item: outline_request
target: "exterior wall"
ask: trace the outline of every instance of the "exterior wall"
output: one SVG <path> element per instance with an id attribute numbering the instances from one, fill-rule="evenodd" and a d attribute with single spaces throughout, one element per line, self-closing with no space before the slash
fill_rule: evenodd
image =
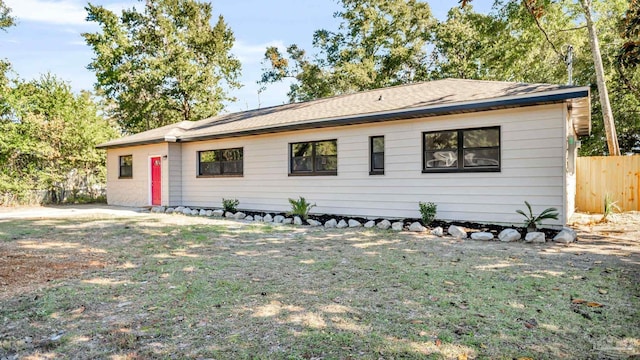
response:
<path id="1" fill-rule="evenodd" d="M 167 154 L 167 143 L 121 148 L 108 149 L 107 154 L 107 202 L 111 205 L 136 206 L 149 206 L 151 202 L 150 195 L 150 157 L 155 156 L 162 156 Z M 119 179 L 119 156 L 132 155 L 132 168 L 133 174 L 132 178 L 124 179 Z M 168 195 L 167 189 L 168 177 L 166 176 L 167 160 L 162 158 L 162 199 L 163 205 Z"/>
<path id="2" fill-rule="evenodd" d="M 438 205 L 437 219 L 464 220 L 481 222 L 521 224 L 524 219 L 514 211 L 524 208 L 524 200 L 529 201 L 537 213 L 548 207 L 557 207 L 561 215 L 565 214 L 565 143 L 565 104 L 541 106 L 379 123 L 187 143 L 182 143 L 182 205 L 196 207 L 221 207 L 221 198 L 237 198 L 240 202 L 239 209 L 255 210 L 286 211 L 290 208 L 287 199 L 301 196 L 318 205 L 312 211 L 319 213 L 373 217 L 419 217 L 418 201 L 432 201 Z M 487 126 L 501 126 L 501 172 L 489 173 L 422 173 L 422 132 L 471 128 Z M 338 153 L 338 176 L 288 176 L 289 154 L 289 142 L 337 139 Z M 197 151 L 234 147 L 244 147 L 244 177 L 196 178 Z M 385 135 L 385 175 L 369 175 L 369 136 Z M 555 225 L 563 224 L 566 219 L 561 218 Z"/>
<path id="3" fill-rule="evenodd" d="M 182 158 L 182 151 L 181 144 L 177 143 L 168 143 L 168 161 L 167 172 L 169 181 L 166 183 L 169 194 L 167 198 L 168 202 L 165 205 L 172 206 L 178 206 L 182 204 L 182 168 L 181 164 Z"/>

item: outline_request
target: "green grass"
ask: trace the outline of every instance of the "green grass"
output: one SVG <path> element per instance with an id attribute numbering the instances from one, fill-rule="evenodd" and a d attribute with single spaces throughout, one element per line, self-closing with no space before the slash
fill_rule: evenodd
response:
<path id="1" fill-rule="evenodd" d="M 45 254 L 52 259 L 81 262 L 99 257 L 108 266 L 86 269 L 80 276 L 45 282 L 0 298 L 0 327 L 10 329 L 0 341 L 0 355 L 17 353 L 21 357 L 49 353 L 61 358 L 107 358 L 115 354 L 128 358 L 170 358 L 287 359 L 377 359 L 381 358 L 424 359 L 456 358 L 464 353 L 468 358 L 509 359 L 528 356 L 537 359 L 603 357 L 598 349 L 640 346 L 640 311 L 637 252 L 626 258 L 597 253 L 552 252 L 542 251 L 555 246 L 463 241 L 372 230 L 341 230 L 305 229 L 284 226 L 236 223 L 232 227 L 210 220 L 180 226 L 181 215 L 131 218 L 0 221 L 0 242 L 3 252 Z M 603 308 L 571 303 L 574 298 L 600 303 Z M 65 333 L 57 342 L 45 341 L 60 330 Z M 29 344 L 19 342 L 27 336 L 35 340 Z M 65 247 L 45 246 L 60 243 L 74 245 Z M 26 249 L 25 243 L 44 245 Z"/>

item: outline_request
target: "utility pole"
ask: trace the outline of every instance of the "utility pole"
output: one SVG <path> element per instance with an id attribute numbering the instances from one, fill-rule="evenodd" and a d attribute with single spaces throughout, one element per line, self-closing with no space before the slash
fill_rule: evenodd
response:
<path id="1" fill-rule="evenodd" d="M 568 85 L 571 86 L 573 85 L 573 48 L 570 44 L 567 47 L 567 53 L 565 58 L 565 62 L 567 66 L 568 76 Z"/>

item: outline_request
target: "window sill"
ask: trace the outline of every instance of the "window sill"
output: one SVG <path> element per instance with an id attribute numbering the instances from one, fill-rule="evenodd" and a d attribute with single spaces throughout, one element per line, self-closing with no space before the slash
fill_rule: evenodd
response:
<path id="1" fill-rule="evenodd" d="M 196 178 L 238 178 L 243 177 L 243 174 L 230 174 L 226 175 L 197 175 Z"/>
<path id="2" fill-rule="evenodd" d="M 476 173 L 497 172 L 501 172 L 501 168 L 482 168 L 464 169 L 454 168 L 450 169 L 446 168 L 440 168 L 436 169 L 423 169 L 422 172 L 423 174 L 432 173 Z"/>
<path id="3" fill-rule="evenodd" d="M 130 176 L 119 176 L 118 179 L 131 179 L 134 177 Z"/>
<path id="4" fill-rule="evenodd" d="M 289 173 L 288 176 L 337 176 L 337 172 L 309 172 L 307 173 Z"/>
<path id="5" fill-rule="evenodd" d="M 375 171 L 371 171 L 370 170 L 369 175 L 384 175 L 384 170 L 380 171 L 382 170 L 379 170 Z"/>

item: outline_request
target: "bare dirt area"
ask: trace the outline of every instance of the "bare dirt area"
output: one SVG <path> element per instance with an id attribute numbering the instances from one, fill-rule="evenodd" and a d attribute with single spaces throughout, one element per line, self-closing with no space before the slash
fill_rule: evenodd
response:
<path id="1" fill-rule="evenodd" d="M 19 240 L 22 233 L 12 234 L 11 240 L 18 240 L 12 244 L 8 243 L 0 247 L 0 298 L 32 290 L 53 280 L 77 277 L 88 270 L 104 268 L 109 260 L 103 253 L 90 251 L 85 249 L 79 252 L 73 251 L 66 251 L 75 248 L 60 239 L 52 240 Z M 107 216 L 144 216 L 143 209 L 90 204 L 90 205 L 26 207 L 0 207 L 0 221 L 12 219 L 49 219 L 72 218 L 93 218 Z M 48 254 L 42 250 L 56 251 L 55 255 Z M 23 234 L 30 234 L 28 228 Z"/>
<path id="2" fill-rule="evenodd" d="M 141 208 L 94 204 L 87 204 L 85 205 L 59 205 L 27 207 L 0 207 L 0 219 L 22 219 L 45 218 L 57 218 L 90 217 L 94 217 L 107 215 L 110 216 L 141 216 L 145 214 L 145 209 Z"/>
<path id="3" fill-rule="evenodd" d="M 139 213 L 130 209 L 81 209 L 55 209 L 47 214 L 22 208 L 22 216 L 0 214 L 0 359 L 94 359 L 198 358 L 207 359 L 430 359 L 530 358 L 541 359 L 622 359 L 640 356 L 640 213 L 613 214 L 607 222 L 598 222 L 599 216 L 577 215 L 572 225 L 578 232 L 578 242 L 567 245 L 488 242 L 435 237 L 419 233 L 281 226 L 177 215 Z"/>
<path id="4" fill-rule="evenodd" d="M 5 248 L 3 247 L 0 252 L 0 298 L 14 295 L 32 290 L 34 286 L 41 286 L 50 281 L 59 279 L 72 278 L 81 274 L 88 270 L 104 268 L 106 264 L 103 260 L 99 259 L 93 260 L 79 259 L 75 256 L 71 259 L 50 258 L 50 256 L 42 255 L 32 252 L 28 252 L 14 248 Z"/>

